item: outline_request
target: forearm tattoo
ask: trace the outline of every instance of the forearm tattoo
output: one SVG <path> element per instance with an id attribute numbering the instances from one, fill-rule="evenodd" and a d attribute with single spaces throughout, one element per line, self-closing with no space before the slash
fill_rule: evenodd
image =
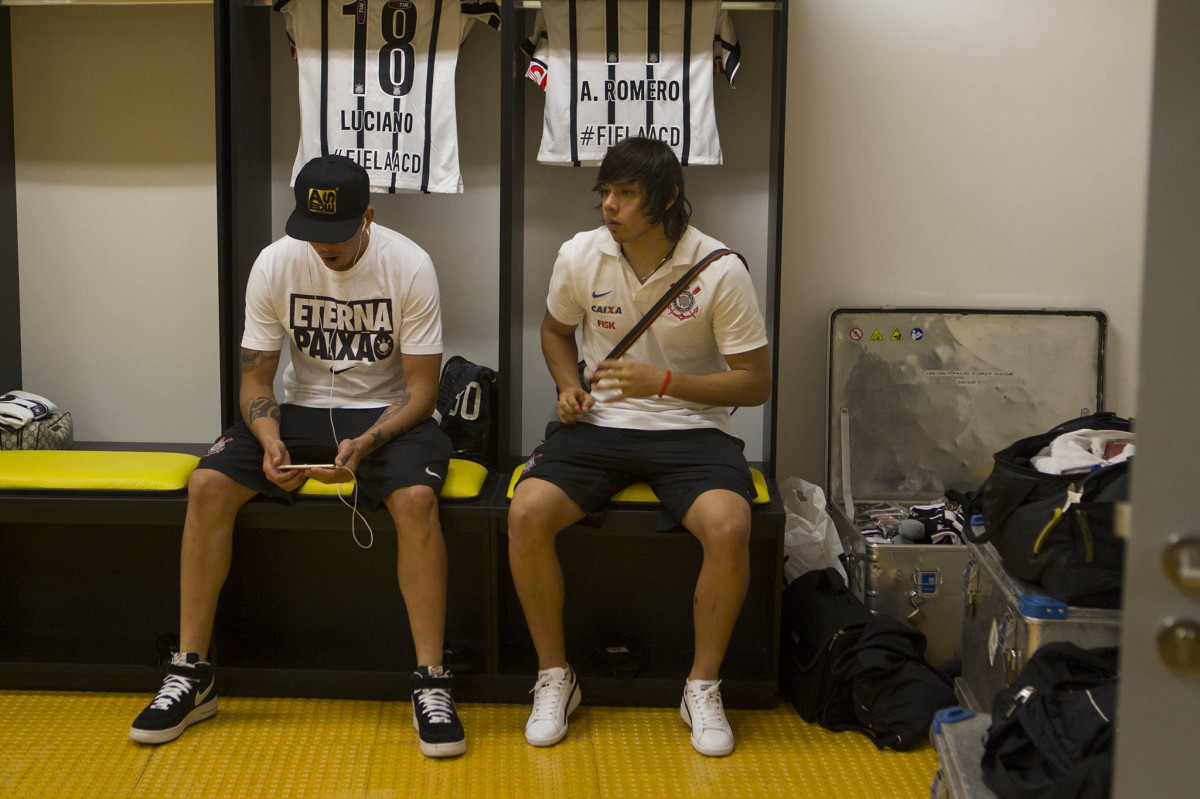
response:
<path id="1" fill-rule="evenodd" d="M 280 352 L 265 352 L 241 348 L 241 369 L 242 375 L 253 371 L 264 365 L 273 362 L 278 362 L 280 356 Z"/>
<path id="2" fill-rule="evenodd" d="M 404 431 L 403 425 L 397 427 L 394 431 L 386 432 L 382 429 L 389 421 L 401 413 L 411 400 L 411 393 L 406 389 L 394 403 L 386 408 L 369 431 L 372 451 L 377 449 L 385 443 L 401 435 Z"/>
<path id="3" fill-rule="evenodd" d="M 272 398 L 263 396 L 249 399 L 242 403 L 242 414 L 247 424 L 251 424 L 258 419 L 263 417 L 274 419 L 277 423 L 280 419 L 280 413 L 277 403 Z"/>

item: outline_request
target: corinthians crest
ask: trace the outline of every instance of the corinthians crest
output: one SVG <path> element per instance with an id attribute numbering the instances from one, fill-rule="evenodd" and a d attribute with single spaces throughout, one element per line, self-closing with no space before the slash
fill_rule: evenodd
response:
<path id="1" fill-rule="evenodd" d="M 701 288 L 698 286 L 693 289 L 680 291 L 672 301 L 668 309 L 672 315 L 681 320 L 686 320 L 695 317 L 698 313 L 700 309 L 696 300 L 696 295 L 700 294 Z"/>

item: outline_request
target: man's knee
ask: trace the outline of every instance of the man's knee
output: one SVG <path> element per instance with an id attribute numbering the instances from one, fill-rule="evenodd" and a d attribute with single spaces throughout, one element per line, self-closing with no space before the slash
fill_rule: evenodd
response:
<path id="1" fill-rule="evenodd" d="M 193 471 L 189 478 L 188 487 L 189 504 L 201 512 L 236 512 L 252 492 L 222 473 L 212 469 L 198 468 Z"/>
<path id="2" fill-rule="evenodd" d="M 719 557 L 741 557 L 749 551 L 750 526 L 748 521 L 739 515 L 729 514 L 703 520 L 702 529 L 697 534 L 707 554 Z"/>
<path id="3" fill-rule="evenodd" d="M 553 540 L 559 531 L 552 517 L 552 508 L 548 502 L 536 498 L 537 491 L 530 489 L 517 491 L 509 507 L 508 520 L 508 535 L 511 549 L 519 550 L 537 546 Z"/>
<path id="4" fill-rule="evenodd" d="M 423 485 L 415 485 L 397 489 L 388 497 L 385 503 L 396 522 L 398 529 L 406 520 L 428 520 L 436 518 L 438 499 L 437 495 L 431 487 Z"/>

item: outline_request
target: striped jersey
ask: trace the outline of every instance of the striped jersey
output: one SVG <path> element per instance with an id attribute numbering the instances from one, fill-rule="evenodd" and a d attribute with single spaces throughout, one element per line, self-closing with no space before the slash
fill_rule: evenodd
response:
<path id="1" fill-rule="evenodd" d="M 595 165 L 601 161 L 610 146 L 626 137 L 646 136 L 667 141 L 683 164 L 722 164 L 713 100 L 714 71 L 721 71 L 732 86 L 740 60 L 740 47 L 731 21 L 718 0 L 543 0 L 532 34 L 522 47 L 531 60 L 526 76 L 546 91 L 543 132 L 537 161 L 550 164 Z"/>
<path id="2" fill-rule="evenodd" d="M 347 155 L 367 170 L 373 192 L 410 191 L 456 193 L 463 191 L 458 159 L 455 96 L 455 70 L 459 47 L 475 21 L 499 27 L 498 3 L 457 0 L 275 0 L 274 9 L 283 13 L 298 64 L 301 120 L 301 135 L 292 179 L 310 159 L 329 154 Z"/>

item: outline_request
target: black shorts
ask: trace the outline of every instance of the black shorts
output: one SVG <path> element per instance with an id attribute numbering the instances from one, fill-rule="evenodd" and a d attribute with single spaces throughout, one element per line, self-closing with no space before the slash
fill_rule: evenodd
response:
<path id="1" fill-rule="evenodd" d="M 602 523 L 612 496 L 634 482 L 646 481 L 661 501 L 663 510 L 657 524 L 658 530 L 674 529 L 699 495 L 711 489 L 727 489 L 745 497 L 748 503 L 757 495 L 743 451 L 744 442 L 716 428 L 652 431 L 602 427 L 585 423 L 566 425 L 556 421 L 547 425 L 544 442 L 534 450 L 519 478 L 536 477 L 560 487 L 587 515 L 585 523 L 597 526 Z"/>
<path id="2" fill-rule="evenodd" d="M 430 418 L 364 457 L 354 477 L 359 503 L 371 509 L 378 508 L 389 495 L 398 489 L 416 485 L 428 485 L 438 494 L 446 477 L 451 450 L 450 439 Z M 287 404 L 280 406 L 281 437 L 293 463 L 331 463 L 336 456 L 338 440 L 360 436 L 377 421 L 384 409 L 332 409 L 332 424 L 330 410 Z M 261 469 L 265 451 L 242 419 L 223 434 L 201 459 L 197 467 L 219 471 L 237 482 L 273 499 L 290 503 L 294 495 L 269 480 Z"/>

